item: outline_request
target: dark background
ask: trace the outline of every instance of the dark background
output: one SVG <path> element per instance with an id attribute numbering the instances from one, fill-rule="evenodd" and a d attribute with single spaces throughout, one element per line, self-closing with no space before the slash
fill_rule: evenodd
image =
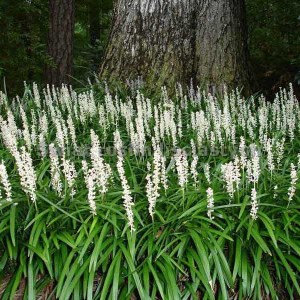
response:
<path id="1" fill-rule="evenodd" d="M 300 97 L 300 1 L 264 0 L 246 0 L 247 8 L 247 16 L 249 35 L 249 45 L 252 67 L 256 78 L 259 91 L 263 92 L 270 98 L 281 87 L 286 86 L 289 82 L 293 82 L 296 93 Z M 22 94 L 24 82 L 30 83 L 34 81 L 41 85 L 45 84 L 44 73 L 46 65 L 52 63 L 47 53 L 47 44 L 49 13 L 48 0 L 0 0 L 0 88 L 11 95 Z M 112 14 L 113 0 L 91 0 L 85 1 L 75 0 L 75 26 L 73 71 L 72 86 L 77 87 L 87 86 L 88 78 L 92 81 L 101 63 L 108 38 Z M 91 18 L 91 1 L 98 3 L 100 8 L 97 13 L 98 35 L 97 42 L 93 42 L 92 21 L 95 25 L 95 18 Z"/>

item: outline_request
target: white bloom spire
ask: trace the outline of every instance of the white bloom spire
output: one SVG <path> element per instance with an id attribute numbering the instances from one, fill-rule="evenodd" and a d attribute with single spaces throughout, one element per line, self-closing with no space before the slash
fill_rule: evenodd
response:
<path id="1" fill-rule="evenodd" d="M 294 164 L 292 162 L 291 164 L 291 171 L 290 175 L 291 179 L 291 183 L 289 188 L 288 191 L 288 197 L 289 203 L 292 200 L 295 194 L 296 190 L 297 176 L 297 172 Z"/>
<path id="2" fill-rule="evenodd" d="M 250 215 L 253 220 L 256 220 L 257 218 L 258 205 L 257 198 L 257 193 L 255 188 L 252 188 L 251 193 L 251 208 Z"/>
<path id="3" fill-rule="evenodd" d="M 207 213 L 208 217 L 212 220 L 214 217 L 213 218 L 212 214 L 214 211 L 214 197 L 213 190 L 210 186 L 206 191 L 207 195 L 207 209 L 208 209 Z"/>
<path id="4" fill-rule="evenodd" d="M 91 129 L 91 149 L 90 151 L 93 169 L 93 171 L 95 175 L 96 184 L 99 190 L 102 194 L 106 193 L 108 189 L 108 183 L 112 175 L 112 171 L 110 165 L 106 163 L 105 162 L 101 154 L 100 142 L 98 137 L 95 132 Z"/>
<path id="5" fill-rule="evenodd" d="M 185 151 L 181 149 L 177 149 L 177 151 L 174 157 L 175 159 L 176 168 L 178 175 L 178 182 L 181 188 L 184 188 L 188 181 L 188 173 L 189 169 L 186 152 Z"/>
<path id="6" fill-rule="evenodd" d="M 115 147 L 117 151 L 118 160 L 117 163 L 117 168 L 121 182 L 122 187 L 123 191 L 123 203 L 126 213 L 131 232 L 135 231 L 134 222 L 133 208 L 134 204 L 130 189 L 125 173 L 124 164 L 124 160 L 122 150 L 122 146 L 123 148 L 122 142 L 119 131 L 118 130 L 114 133 L 114 137 Z"/>
<path id="7" fill-rule="evenodd" d="M 88 199 L 89 205 L 91 209 L 92 214 L 95 215 L 97 214 L 96 209 L 95 196 L 96 198 L 95 187 L 96 177 L 95 170 L 93 169 L 88 170 L 87 162 L 83 160 L 82 163 L 82 167 L 84 174 L 85 181 L 88 191 Z"/>
<path id="8" fill-rule="evenodd" d="M 50 168 L 51 178 L 51 184 L 53 188 L 58 194 L 60 196 L 62 196 L 62 190 L 63 188 L 60 176 L 60 165 L 57 152 L 55 147 L 54 144 L 50 144 L 49 147 Z"/>
<path id="9" fill-rule="evenodd" d="M 159 196 L 160 184 L 166 184 L 165 180 L 165 171 L 162 171 L 164 160 L 161 151 L 154 138 L 152 140 L 154 151 L 153 167 L 153 171 L 151 174 L 151 165 L 148 161 L 147 165 L 148 175 L 147 173 L 146 179 L 147 183 L 146 188 L 146 192 L 148 200 L 149 206 L 149 214 L 153 219 L 156 202 L 156 201 Z"/>
<path id="10" fill-rule="evenodd" d="M 36 174 L 33 165 L 32 159 L 30 155 L 26 150 L 24 146 L 20 148 L 21 152 L 17 152 L 15 157 L 21 182 L 21 185 L 25 193 L 29 195 L 30 198 L 35 204 L 36 200 Z"/>
<path id="11" fill-rule="evenodd" d="M 7 201 L 11 202 L 12 200 L 11 185 L 8 178 L 8 174 L 5 166 L 3 160 L 2 163 L 0 165 L 0 181 L 2 184 L 3 185 L 6 196 Z"/>

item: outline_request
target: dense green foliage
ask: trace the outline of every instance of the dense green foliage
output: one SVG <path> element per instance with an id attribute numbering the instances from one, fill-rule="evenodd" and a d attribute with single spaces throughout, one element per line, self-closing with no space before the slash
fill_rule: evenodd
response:
<path id="1" fill-rule="evenodd" d="M 7 92 L 11 95 L 22 92 L 24 85 L 24 81 L 31 82 L 44 83 L 44 71 L 47 64 L 52 65 L 51 59 L 47 53 L 47 41 L 49 16 L 48 1 L 40 0 L 27 1 L 25 0 L 0 0 L 0 24 L 1 28 L 0 39 L 0 86 L 3 90 L 6 84 Z M 99 0 L 100 6 L 98 28 L 100 37 L 97 41 L 96 45 L 91 45 L 89 27 L 89 1 L 75 1 L 75 20 L 73 74 L 74 78 L 73 84 L 76 86 L 82 86 L 82 81 L 86 84 L 88 77 L 92 78 L 100 63 L 103 55 L 110 27 L 112 11 L 112 0 Z"/>
<path id="2" fill-rule="evenodd" d="M 139 93 L 120 98 L 97 91 L 78 94 L 69 90 L 44 91 L 44 95 L 26 88 L 24 98 L 12 100 L 0 94 L 1 124 L 0 153 L 7 170 L 12 189 L 9 202 L 1 170 L 0 231 L 0 280 L 5 282 L 1 299 L 13 299 L 22 282 L 25 299 L 35 299 L 35 295 L 48 291 L 58 299 L 128 299 L 135 296 L 141 299 L 228 299 L 232 297 L 240 299 L 292 299 L 300 295 L 300 256 L 299 220 L 300 206 L 299 183 L 300 107 L 292 92 L 281 91 L 272 105 L 261 98 L 244 100 L 237 91 L 220 99 L 193 90 L 185 97 L 178 89 L 176 99 L 170 99 L 164 91 L 159 99 L 148 100 Z M 82 159 L 86 160 L 88 169 L 98 164 L 96 180 L 110 174 L 111 179 L 105 183 L 107 189 L 102 193 L 97 189 L 90 193 L 92 173 L 83 168 Z M 157 200 L 149 200 L 157 181 L 157 173 L 159 178 Z M 50 143 L 59 151 L 57 156 L 47 152 Z M 124 152 L 119 152 L 118 132 L 120 132 Z M 131 231 L 128 222 L 132 217 L 135 231 Z M 213 192 L 213 202 L 208 201 L 210 188 Z M 222 170 L 224 166 L 232 167 L 231 172 Z M 166 177 L 168 186 L 164 188 L 163 173 Z M 134 201 L 131 217 L 129 202 Z M 125 184 L 120 169 L 125 171 Z M 55 172 L 55 158 L 59 164 Z M 196 145 L 190 148 L 191 139 Z"/>
<path id="3" fill-rule="evenodd" d="M 258 0 L 246 0 L 248 7 L 248 12 L 249 42 L 251 58 L 254 69 L 258 75 L 257 79 L 265 92 L 269 89 L 277 90 L 280 86 L 284 86 L 288 82 L 293 81 L 300 86 L 300 37 L 299 33 L 300 27 L 300 1 L 286 1 L 274 0 L 270 1 Z"/>
<path id="4" fill-rule="evenodd" d="M 18 92 L 23 90 L 23 80 L 41 82 L 43 75 L 43 69 L 46 62 L 51 63 L 47 59 L 46 51 L 48 20 L 48 14 L 47 7 L 44 0 L 35 1 L 30 5 L 25 1 L 14 0 L 10 1 L 0 1 L 0 25 L 1 29 L 0 48 L 0 65 L 1 87 L 3 89 L 5 84 L 4 77 L 8 88 L 13 93 Z"/>

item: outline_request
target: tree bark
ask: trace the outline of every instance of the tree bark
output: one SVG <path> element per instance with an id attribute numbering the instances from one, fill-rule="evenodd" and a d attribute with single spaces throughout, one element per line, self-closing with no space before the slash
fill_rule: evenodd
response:
<path id="1" fill-rule="evenodd" d="M 75 8 L 74 5 L 74 0 L 50 0 L 50 19 L 48 41 L 48 51 L 49 55 L 53 61 L 54 66 L 48 66 L 46 71 L 47 83 L 53 84 L 57 86 L 61 85 L 62 83 L 69 84 L 71 81 L 72 70 L 73 50 L 74 17 Z"/>
<path id="2" fill-rule="evenodd" d="M 100 71 L 100 76 L 108 80 L 112 79 L 123 80 L 134 80 L 141 76 L 146 83 L 155 86 L 167 85 L 174 86 L 177 82 L 187 84 L 192 80 L 194 84 L 207 84 L 219 87 L 225 84 L 231 86 L 243 86 L 245 90 L 250 90 L 251 73 L 249 68 L 245 5 L 244 0 L 119 0 L 115 4 L 113 25 L 103 64 Z"/>

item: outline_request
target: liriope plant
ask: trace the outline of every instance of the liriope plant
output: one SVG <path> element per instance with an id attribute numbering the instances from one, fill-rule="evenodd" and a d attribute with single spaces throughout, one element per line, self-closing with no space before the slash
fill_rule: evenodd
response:
<path id="1" fill-rule="evenodd" d="M 278 93 L 273 103 L 267 102 L 263 97 L 243 99 L 238 90 L 219 98 L 201 91 L 191 90 L 188 97 L 179 88 L 174 99 L 170 98 L 164 88 L 159 99 L 149 99 L 140 92 L 122 98 L 107 91 L 103 93 L 92 89 L 78 93 L 65 85 L 60 89 L 48 87 L 40 93 L 35 84 L 32 91 L 27 87 L 23 98 L 9 99 L 0 93 L 0 196 L 0 299 L 12 299 L 21 293 L 25 299 L 38 299 L 42 294 L 51 299 L 272 299 L 295 298 L 300 295 L 299 278 L 300 271 L 299 206 L 299 127 L 300 108 L 291 88 Z"/>

